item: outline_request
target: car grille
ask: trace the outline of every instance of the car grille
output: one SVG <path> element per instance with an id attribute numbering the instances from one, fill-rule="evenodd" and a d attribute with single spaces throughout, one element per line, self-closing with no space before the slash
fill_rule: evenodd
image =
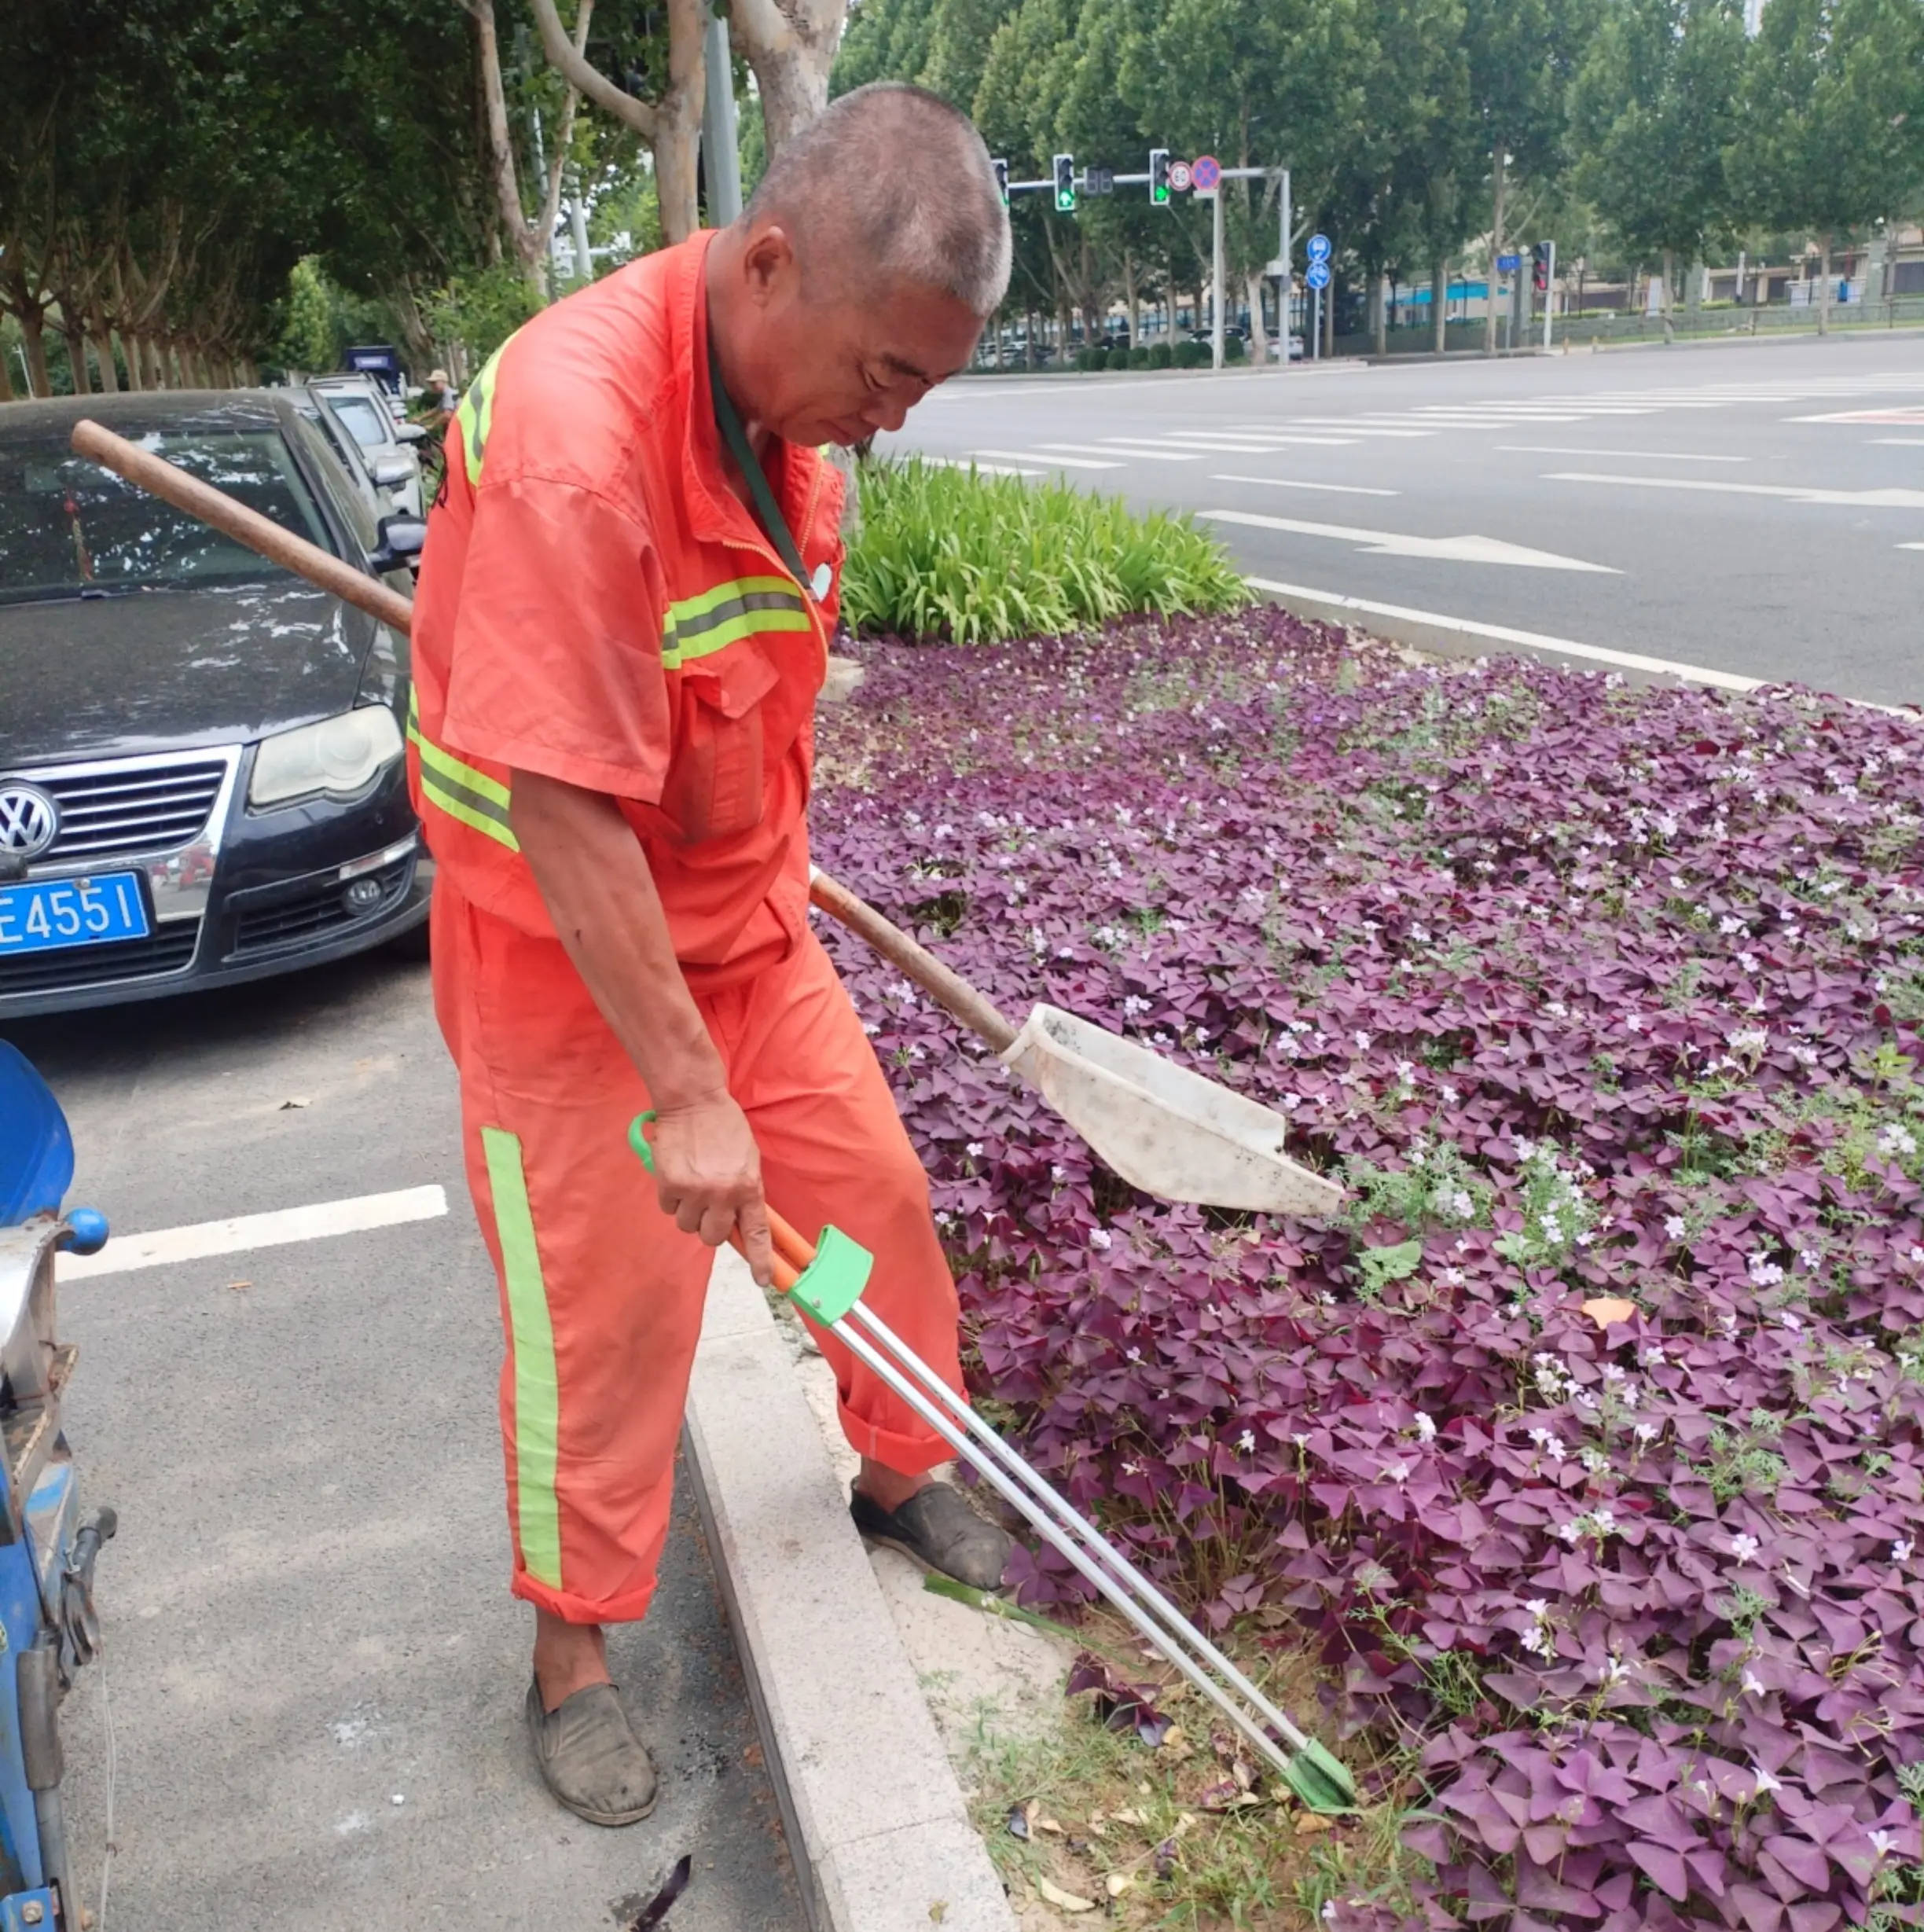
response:
<path id="1" fill-rule="evenodd" d="M 165 851 L 189 843 L 205 826 L 227 772 L 226 762 L 217 758 L 194 762 L 143 765 L 132 762 L 112 769 L 65 774 L 57 769 L 38 776 L 31 782 L 57 800 L 61 818 L 59 833 L 42 861 L 68 861 L 109 854 Z"/>
<path id="2" fill-rule="evenodd" d="M 378 918 L 391 910 L 405 891 L 412 865 L 412 855 L 373 874 L 384 887 L 380 900 L 365 911 L 351 913 L 343 900 L 344 886 L 332 878 L 271 905 L 242 913 L 236 923 L 236 935 L 230 959 L 276 949 L 314 936 Z"/>
<path id="3" fill-rule="evenodd" d="M 200 922 L 195 920 L 160 931 L 149 938 L 30 953 L 0 960 L 0 997 L 90 987 L 182 971 L 192 963 Z"/>

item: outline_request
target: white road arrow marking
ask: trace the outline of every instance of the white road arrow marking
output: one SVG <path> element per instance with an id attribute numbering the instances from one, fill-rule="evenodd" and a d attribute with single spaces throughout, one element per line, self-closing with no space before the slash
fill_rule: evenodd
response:
<path id="1" fill-rule="evenodd" d="M 1871 508 L 1924 509 L 1924 490 L 1890 487 L 1857 490 L 1784 485 L 1774 485 L 1667 477 L 1648 477 L 1585 472 L 1548 472 L 1543 479 L 1611 484 L 1626 487 L 1760 495 L 1803 503 Z"/>
<path id="2" fill-rule="evenodd" d="M 1198 514 L 1214 520 L 1344 541 L 1373 553 L 1442 560 L 1603 574 L 1621 574 L 1614 568 L 1478 535 L 1432 538 L 1285 519 L 1239 511 L 1209 509 Z"/>

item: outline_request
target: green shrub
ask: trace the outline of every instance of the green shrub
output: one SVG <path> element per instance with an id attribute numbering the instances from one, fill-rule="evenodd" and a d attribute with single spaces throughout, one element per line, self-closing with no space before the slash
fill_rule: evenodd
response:
<path id="1" fill-rule="evenodd" d="M 1244 361 L 1246 355 L 1246 348 L 1244 340 L 1238 336 L 1227 336 L 1225 341 L 1224 350 L 1225 363 Z"/>
<path id="2" fill-rule="evenodd" d="M 1127 352 L 1126 366 L 1134 369 L 1143 369 L 1153 366 L 1152 351 L 1147 347 L 1140 345 L 1131 347 Z"/>
<path id="3" fill-rule="evenodd" d="M 1115 346 L 1108 351 L 1106 360 L 1106 366 L 1111 370 L 1125 369 L 1132 365 L 1132 351 L 1126 347 Z"/>
<path id="4" fill-rule="evenodd" d="M 1209 345 L 1186 340 L 1176 344 L 1173 354 L 1173 365 L 1180 369 L 1193 369 L 1212 364 L 1213 358 Z"/>
<path id="5" fill-rule="evenodd" d="M 1136 514 L 1118 500 L 1093 497 L 1056 480 L 1032 487 L 1022 479 L 929 465 L 913 457 L 905 463 L 868 462 L 861 468 L 862 523 L 843 567 L 842 612 L 857 630 L 974 643 L 1074 630 L 1129 612 L 1190 612 L 1235 608 L 1249 601 L 1247 588 L 1223 549 L 1183 515 Z"/>
<path id="6" fill-rule="evenodd" d="M 1172 366 L 1172 347 L 1166 341 L 1159 341 L 1151 345 L 1147 351 L 1148 365 L 1151 369 L 1166 370 Z"/>

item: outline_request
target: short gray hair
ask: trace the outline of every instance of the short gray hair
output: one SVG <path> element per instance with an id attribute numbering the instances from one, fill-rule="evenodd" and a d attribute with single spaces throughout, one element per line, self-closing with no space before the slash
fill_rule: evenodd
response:
<path id="1" fill-rule="evenodd" d="M 1010 277 L 1012 246 L 1008 215 L 986 145 L 967 116 L 931 91 L 904 83 L 877 81 L 837 99 L 778 150 L 743 216 L 744 222 L 778 217 L 794 237 L 806 279 L 813 263 L 843 252 L 857 271 L 947 293 L 984 318 L 1001 306 Z"/>

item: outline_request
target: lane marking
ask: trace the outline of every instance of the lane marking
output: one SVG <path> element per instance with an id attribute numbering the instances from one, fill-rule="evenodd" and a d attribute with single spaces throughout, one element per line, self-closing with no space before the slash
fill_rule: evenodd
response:
<path id="1" fill-rule="evenodd" d="M 1731 455 L 1650 451 L 1565 446 L 1496 446 L 1500 450 L 1507 453 L 1554 454 L 1587 456 L 1717 463 L 1742 463 L 1752 460 L 1746 457 Z"/>
<path id="2" fill-rule="evenodd" d="M 986 475 L 1037 478 L 1048 473 L 1043 469 L 976 461 L 971 458 L 944 456 L 912 450 L 909 454 L 920 457 L 922 461 L 942 467 L 973 471 Z"/>
<path id="3" fill-rule="evenodd" d="M 1398 490 L 1292 479 L 1254 476 L 1233 473 L 1213 473 L 1210 479 L 1308 490 L 1379 497 L 1395 497 L 1402 494 Z"/>
<path id="4" fill-rule="evenodd" d="M 1261 434 L 1214 434 L 1209 432 L 1171 432 L 1160 436 L 1113 436 L 1103 439 L 1106 445 L 1184 449 L 1202 454 L 1264 454 L 1271 449 L 1294 446 L 1345 446 L 1354 439 L 1317 435 Z"/>
<path id="5" fill-rule="evenodd" d="M 1587 472 L 1547 472 L 1541 479 L 1612 484 L 1626 487 L 1766 496 L 1801 503 L 1873 508 L 1924 509 L 1924 490 L 1893 487 L 1856 490 L 1666 477 L 1644 477 Z"/>
<path id="6" fill-rule="evenodd" d="M 1924 552 L 1924 542 L 1902 542 L 1895 546 L 1902 549 Z"/>
<path id="7" fill-rule="evenodd" d="M 1438 538 L 1280 518 L 1242 511 L 1205 509 L 1196 513 L 1206 519 L 1289 533 L 1319 536 L 1349 542 L 1370 553 L 1421 559 L 1604 574 L 1621 574 L 1614 569 L 1472 534 Z"/>
<path id="8" fill-rule="evenodd" d="M 1133 459 L 1185 462 L 1202 460 L 1202 452 L 1180 452 L 1155 449 L 1144 448 L 1125 452 Z M 1038 443 L 1037 449 L 1041 450 L 1077 452 L 1091 454 L 1114 454 L 1118 453 L 1107 445 L 1074 443 Z"/>
<path id="9" fill-rule="evenodd" d="M 1868 443 L 1872 445 L 1884 446 L 1924 447 L 1924 438 L 1887 437 L 1869 439 Z"/>
<path id="10" fill-rule="evenodd" d="M 1796 417 L 1785 420 L 1799 423 L 1821 423 L 1912 424 L 1924 424 L 1924 406 L 1907 406 L 1892 408 L 1866 410 Z"/>
<path id="11" fill-rule="evenodd" d="M 1391 427 L 1364 423 L 1352 419 L 1327 419 L 1309 417 L 1297 419 L 1287 428 L 1335 428 L 1343 430 L 1349 437 L 1368 436 L 1398 439 L 1421 439 L 1435 434 L 1433 429 Z"/>
<path id="12" fill-rule="evenodd" d="M 1059 457 L 1047 459 L 1047 467 L 1092 470 L 1109 469 L 1123 466 L 1119 461 L 1099 461 L 1081 457 Z M 979 449 L 973 452 L 975 455 L 1018 463 L 1043 461 L 1034 451 L 1019 451 L 1001 449 Z"/>
<path id="13" fill-rule="evenodd" d="M 64 1253 L 57 1257 L 57 1275 L 61 1283 L 384 1228 L 445 1216 L 449 1212 L 446 1192 L 439 1184 L 413 1188 L 112 1238 L 97 1255 L 83 1257 Z"/>

